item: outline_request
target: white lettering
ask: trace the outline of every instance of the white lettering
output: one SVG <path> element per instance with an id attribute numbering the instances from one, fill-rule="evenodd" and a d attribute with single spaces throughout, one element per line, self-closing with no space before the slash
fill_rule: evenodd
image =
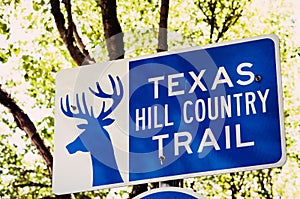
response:
<path id="1" fill-rule="evenodd" d="M 159 128 L 163 127 L 163 124 L 159 124 L 158 121 L 158 113 L 157 108 L 159 107 L 155 106 L 153 107 L 154 111 L 153 109 L 154 113 L 154 128 Z"/>
<path id="2" fill-rule="evenodd" d="M 151 108 L 152 107 L 148 107 L 148 129 L 151 129 L 152 125 L 152 115 L 151 112 L 152 114 Z"/>
<path id="3" fill-rule="evenodd" d="M 166 126 L 170 126 L 174 125 L 174 122 L 170 122 L 169 119 L 169 113 L 168 115 L 169 111 L 168 112 L 169 108 L 168 110 L 168 104 L 165 104 L 164 111 L 165 119 L 164 117 L 165 121 L 164 119 L 165 122 L 164 125 Z"/>
<path id="4" fill-rule="evenodd" d="M 188 154 L 189 154 L 193 153 L 190 147 L 190 144 L 192 140 L 192 135 L 188 132 L 179 132 L 174 134 L 174 155 L 177 156 L 179 155 L 179 147 L 184 147 Z M 180 143 L 179 139 L 181 137 L 186 137 L 186 140 L 185 141 L 181 141 Z"/>
<path id="5" fill-rule="evenodd" d="M 249 115 L 250 113 L 250 108 L 251 106 L 252 113 L 255 114 L 256 114 L 256 110 L 254 104 L 254 103 L 256 99 L 256 97 L 254 93 L 252 92 L 246 92 L 245 95 L 245 101 L 246 111 L 246 115 Z"/>
<path id="6" fill-rule="evenodd" d="M 159 158 L 164 156 L 163 153 L 163 139 L 169 138 L 169 134 L 164 134 L 160 135 L 154 136 L 153 135 L 152 140 L 158 140 L 158 152 L 159 152 L 158 156 Z"/>
<path id="7" fill-rule="evenodd" d="M 205 103 L 203 99 L 198 99 L 195 104 L 195 115 L 196 119 L 198 122 L 202 122 L 205 118 L 206 112 Z M 201 106 L 202 114 L 200 118 L 199 114 L 199 104 L 201 104 Z"/>
<path id="8" fill-rule="evenodd" d="M 242 95 L 242 93 L 236 93 L 238 94 L 233 94 L 233 96 L 236 100 L 236 106 L 237 116 L 240 116 L 241 114 L 241 112 L 240 107 L 241 109 L 240 104 L 240 98 Z"/>
<path id="9" fill-rule="evenodd" d="M 207 128 L 205 131 L 202 139 L 198 149 L 198 153 L 201 153 L 202 152 L 204 147 L 207 146 L 212 146 L 216 149 L 214 150 L 220 150 L 220 148 L 210 128 Z M 207 139 L 209 136 L 210 141 L 207 141 Z"/>
<path id="10" fill-rule="evenodd" d="M 180 78 L 180 77 L 184 77 L 184 73 L 179 73 L 177 74 L 169 75 L 168 78 L 168 96 L 173 96 L 180 95 L 184 94 L 184 90 L 173 91 L 173 88 L 179 85 L 179 82 L 177 81 L 173 81 L 173 79 Z"/>
<path id="11" fill-rule="evenodd" d="M 142 108 L 142 113 L 140 117 L 139 112 L 140 112 L 139 109 L 136 109 L 136 123 L 135 121 L 136 127 L 136 131 L 139 131 L 140 123 L 138 122 L 142 122 L 142 130 L 145 130 L 146 121 L 145 114 L 145 108 Z"/>
<path id="12" fill-rule="evenodd" d="M 214 104 L 213 106 L 211 98 L 208 98 L 208 116 L 210 120 L 216 120 L 218 117 L 218 97 L 214 97 Z M 212 115 L 212 110 L 214 106 L 215 111 L 214 109 L 214 114 L 216 115 Z"/>
<path id="13" fill-rule="evenodd" d="M 229 126 L 225 126 L 225 137 L 226 149 L 230 149 L 231 148 L 230 135 L 230 127 Z"/>
<path id="14" fill-rule="evenodd" d="M 242 69 L 245 67 L 251 68 L 253 64 L 249 63 L 242 63 L 237 66 L 237 73 L 242 76 L 248 76 L 248 80 L 244 81 L 240 79 L 237 82 L 238 84 L 243 86 L 251 84 L 254 80 L 255 79 L 255 75 L 250 71 L 243 71 Z"/>
<path id="15" fill-rule="evenodd" d="M 240 124 L 236 124 L 235 126 L 236 134 L 236 144 L 237 148 L 243 147 L 254 146 L 254 141 L 248 142 L 246 142 L 242 143 L 241 139 L 241 135 Z"/>
<path id="16" fill-rule="evenodd" d="M 263 96 L 260 90 L 258 92 L 257 90 L 260 99 L 262 103 L 262 112 L 265 113 L 266 111 L 266 101 L 268 96 L 269 90 L 270 89 L 266 89 L 265 93 L 264 94 Z"/>
<path id="17" fill-rule="evenodd" d="M 188 124 L 192 122 L 193 121 L 193 117 L 188 117 L 187 114 L 187 105 L 193 105 L 193 103 L 192 102 L 188 100 L 189 101 L 185 101 L 185 103 L 183 105 L 183 116 L 184 122 Z"/>
<path id="18" fill-rule="evenodd" d="M 154 82 L 154 99 L 157 99 L 159 96 L 158 81 L 164 80 L 164 76 L 160 76 L 158 77 L 150 78 L 149 77 L 148 82 Z"/>
<path id="19" fill-rule="evenodd" d="M 193 78 L 194 82 L 190 90 L 189 89 L 189 93 L 193 93 L 198 85 L 199 87 L 202 91 L 207 91 L 207 90 L 200 80 L 201 80 L 201 79 L 204 74 L 206 70 L 201 70 L 198 76 L 196 76 L 196 74 L 192 71 L 189 72 L 190 76 Z"/>
<path id="20" fill-rule="evenodd" d="M 211 90 L 215 90 L 218 84 L 222 84 L 227 83 L 229 87 L 233 87 L 233 84 L 230 78 L 227 73 L 226 69 L 224 67 L 220 67 L 218 70 L 213 83 Z M 221 76 L 222 74 L 224 78 L 222 79 L 221 80 Z"/>
<path id="21" fill-rule="evenodd" d="M 229 119 L 232 115 L 231 108 L 232 110 L 231 105 L 231 95 L 227 95 L 227 102 L 225 96 L 222 96 L 220 97 L 221 101 L 220 99 L 221 103 L 220 101 L 221 111 L 221 118 L 225 118 L 225 111 L 227 116 Z"/>

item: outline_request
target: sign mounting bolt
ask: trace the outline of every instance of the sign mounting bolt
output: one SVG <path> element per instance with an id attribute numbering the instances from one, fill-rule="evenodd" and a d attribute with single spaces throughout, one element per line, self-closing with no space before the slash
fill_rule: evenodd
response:
<path id="1" fill-rule="evenodd" d="M 260 82 L 262 80 L 262 76 L 260 75 L 256 75 L 255 77 L 255 81 L 258 82 Z"/>
<path id="2" fill-rule="evenodd" d="M 161 165 L 163 165 L 166 158 L 165 159 L 165 155 L 164 157 L 163 155 L 159 157 Z"/>

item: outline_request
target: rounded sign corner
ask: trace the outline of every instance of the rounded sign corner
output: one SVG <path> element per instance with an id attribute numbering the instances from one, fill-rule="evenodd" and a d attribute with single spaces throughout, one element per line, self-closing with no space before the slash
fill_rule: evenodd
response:
<path id="1" fill-rule="evenodd" d="M 282 153 L 281 157 L 277 163 L 276 162 L 276 167 L 279 167 L 284 166 L 287 160 L 287 158 L 285 150 L 283 150 Z"/>
<path id="2" fill-rule="evenodd" d="M 63 70 L 59 70 L 57 73 L 55 78 L 56 80 L 57 81 L 62 78 L 64 78 L 64 71 L 68 69 L 61 69 Z"/>
<path id="3" fill-rule="evenodd" d="M 279 39 L 278 35 L 274 34 L 268 34 L 270 35 L 266 35 L 266 38 L 270 40 L 272 40 L 272 41 L 274 44 L 274 46 L 279 46 Z"/>
<path id="4" fill-rule="evenodd" d="M 57 189 L 57 187 L 53 186 L 52 187 L 52 193 L 56 195 L 61 195 L 65 194 L 65 193 Z"/>

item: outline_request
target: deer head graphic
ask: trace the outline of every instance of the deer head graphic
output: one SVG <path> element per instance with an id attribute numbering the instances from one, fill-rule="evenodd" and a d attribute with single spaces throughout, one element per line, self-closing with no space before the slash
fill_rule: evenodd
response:
<path id="1" fill-rule="evenodd" d="M 91 157 L 93 176 L 93 186 L 97 186 L 102 185 L 123 182 L 115 158 L 114 149 L 111 141 L 109 132 L 104 127 L 111 125 L 115 120 L 109 117 L 109 116 L 119 104 L 123 96 L 123 87 L 120 78 L 116 76 L 117 81 L 115 81 L 111 75 L 108 75 L 112 88 L 112 94 L 105 93 L 101 88 L 99 82 L 96 83 L 96 91 L 89 87 L 89 91 L 98 98 L 103 99 L 102 107 L 98 116 L 95 116 L 93 107 L 88 108 L 84 92 L 82 92 L 80 103 L 80 97 L 78 93 L 76 95 L 76 105 L 70 105 L 69 95 L 66 95 L 65 104 L 64 108 L 63 98 L 60 99 L 60 104 L 61 110 L 65 116 L 72 118 L 77 118 L 82 120 L 85 122 L 76 126 L 80 129 L 84 131 L 73 141 L 66 146 L 67 151 L 71 154 L 73 154 L 79 151 L 84 152 L 89 152 Z M 105 99 L 110 99 L 112 102 L 109 108 L 106 108 L 107 102 Z M 119 89 L 116 88 L 118 84 Z"/>

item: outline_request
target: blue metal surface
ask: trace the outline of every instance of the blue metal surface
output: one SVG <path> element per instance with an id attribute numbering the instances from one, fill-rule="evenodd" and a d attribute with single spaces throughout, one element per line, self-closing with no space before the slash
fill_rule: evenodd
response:
<path id="1" fill-rule="evenodd" d="M 153 189 L 149 191 L 143 193 L 135 197 L 134 199 L 160 199 L 164 198 L 173 199 L 206 199 L 197 193 L 190 190 L 181 188 L 173 187 L 163 187 L 165 188 L 161 188 Z"/>
<path id="2" fill-rule="evenodd" d="M 148 58 L 129 62 L 129 93 L 130 97 L 129 106 L 130 121 L 129 130 L 129 181 L 133 181 L 165 177 L 178 176 L 197 173 L 198 175 L 221 173 L 227 170 L 248 170 L 259 165 L 263 167 L 275 166 L 280 162 L 284 162 L 284 157 L 280 116 L 280 83 L 277 79 L 279 67 L 277 61 L 277 45 L 272 38 L 263 38 L 261 39 L 190 51 Z M 202 99 L 207 109 L 208 99 L 214 102 L 217 97 L 218 103 L 218 116 L 211 120 L 207 113 L 203 121 L 196 121 L 195 108 L 200 116 L 203 110 L 195 107 L 197 100 Z M 175 155 L 174 137 L 177 132 L 187 132 L 192 138 L 189 154 L 184 146 L 178 147 L 179 155 Z M 221 97 L 231 104 L 231 115 L 221 114 Z M 197 77 L 201 70 L 205 70 L 201 78 L 202 89 L 199 85 L 192 89 L 195 79 L 190 74 L 191 70 Z M 165 135 L 161 140 L 163 144 L 163 163 L 159 157 L 159 140 L 153 136 Z M 217 142 L 212 144 L 211 135 L 204 138 L 205 131 L 209 128 Z M 252 67 L 242 67 L 239 72 L 237 67 L 244 62 Z M 183 142 L 189 138 L 181 135 L 178 142 Z M 201 142 L 207 143 L 202 148 L 199 153 L 199 146 Z M 216 76 L 221 67 L 225 69 L 217 78 Z M 213 105 L 211 114 L 216 115 Z M 247 85 L 241 85 L 237 82 L 241 82 Z M 218 83 L 213 85 L 216 78 Z M 226 127 L 230 137 L 225 131 Z M 184 118 L 184 114 L 188 119 Z"/>

